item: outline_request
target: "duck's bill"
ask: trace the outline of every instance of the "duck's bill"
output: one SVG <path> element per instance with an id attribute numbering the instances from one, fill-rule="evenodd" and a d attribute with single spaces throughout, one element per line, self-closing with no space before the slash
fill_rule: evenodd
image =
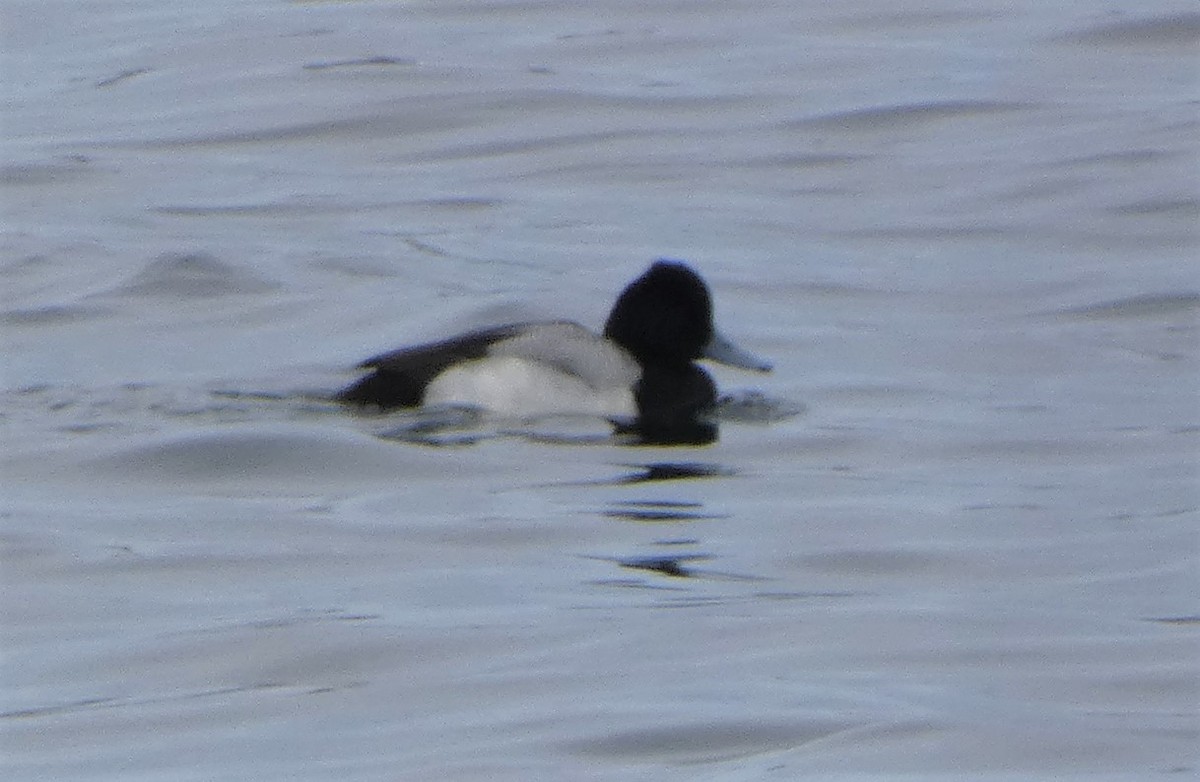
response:
<path id="1" fill-rule="evenodd" d="M 760 372 L 770 372 L 773 368 L 772 363 L 741 348 L 715 330 L 710 340 L 703 350 L 702 357 L 729 366 Z"/>

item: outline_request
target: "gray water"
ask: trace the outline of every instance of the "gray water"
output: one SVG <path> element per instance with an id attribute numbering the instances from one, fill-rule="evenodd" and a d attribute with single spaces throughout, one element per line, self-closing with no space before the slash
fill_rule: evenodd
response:
<path id="1" fill-rule="evenodd" d="M 3 343 L 3 766 L 6 779 L 714 779 L 1178 779 L 1195 775 L 1200 683 L 1197 605 L 1198 274 L 1197 53 L 1200 19 L 1192 2 L 1149 2 L 1127 11 L 1089 3 L 882 3 L 12 2 L 4 3 L 3 236 L 0 249 Z M 492 426 L 424 446 L 383 436 L 402 419 L 359 418 L 319 400 L 368 355 L 518 309 L 600 325 L 614 294 L 657 256 L 687 258 L 708 278 L 724 330 L 777 365 L 770 377 L 713 370 L 724 392 L 760 405 L 722 422 L 719 442 L 700 448 L 631 448 L 610 442 L 564 443 Z"/>

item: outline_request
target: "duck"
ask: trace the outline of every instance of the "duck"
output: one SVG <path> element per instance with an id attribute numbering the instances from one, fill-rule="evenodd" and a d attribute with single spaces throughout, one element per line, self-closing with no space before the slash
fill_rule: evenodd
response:
<path id="1" fill-rule="evenodd" d="M 367 373 L 335 395 L 337 401 L 357 408 L 384 411 L 431 405 L 467 405 L 505 417 L 526 418 L 559 414 L 579 414 L 607 418 L 620 433 L 630 434 L 643 444 L 697 444 L 715 441 L 717 429 L 712 414 L 717 401 L 717 388 L 709 373 L 695 363 L 701 359 L 756 372 L 771 372 L 771 363 L 737 346 L 714 327 L 712 298 L 705 280 L 686 262 L 660 258 L 621 291 L 599 335 L 572 321 L 519 322 L 478 329 L 443 340 L 397 349 L 368 358 L 356 367 Z"/>

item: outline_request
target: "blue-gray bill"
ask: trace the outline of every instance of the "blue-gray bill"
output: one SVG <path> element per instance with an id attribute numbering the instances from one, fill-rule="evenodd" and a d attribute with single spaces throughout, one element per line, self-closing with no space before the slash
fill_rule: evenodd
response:
<path id="1" fill-rule="evenodd" d="M 737 345 L 723 335 L 714 330 L 709 342 L 703 349 L 701 357 L 729 366 L 760 372 L 770 372 L 773 368 L 772 362 L 755 355 Z"/>

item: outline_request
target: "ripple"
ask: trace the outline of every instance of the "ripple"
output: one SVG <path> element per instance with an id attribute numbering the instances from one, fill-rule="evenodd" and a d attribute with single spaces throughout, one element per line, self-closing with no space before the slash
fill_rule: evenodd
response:
<path id="1" fill-rule="evenodd" d="M 572 748 L 579 753 L 645 761 L 688 763 L 705 763 L 794 748 L 854 728 L 853 724 L 843 721 L 815 719 L 777 722 L 762 720 L 747 722 L 733 720 L 668 726 L 645 726 L 637 729 L 614 732 L 600 738 L 575 743 Z"/>
<path id="2" fill-rule="evenodd" d="M 768 424 L 786 420 L 804 414 L 807 410 L 807 406 L 801 403 L 771 397 L 758 391 L 742 391 L 724 395 L 717 401 L 717 418 L 723 422 L 731 422 L 761 424 Z"/>
<path id="3" fill-rule="evenodd" d="M 13 163 L 0 166 L 0 186 L 38 185 L 76 181 L 85 176 L 95 173 L 89 158 L 82 155 L 71 155 L 49 162 Z"/>
<path id="4" fill-rule="evenodd" d="M 306 70 L 324 70 L 333 69 L 388 66 L 412 66 L 417 64 L 417 60 L 410 58 L 383 56 L 374 56 L 374 57 L 307 63 L 302 67 Z"/>
<path id="5" fill-rule="evenodd" d="M 1135 45 L 1191 45 L 1200 41 L 1200 13 L 1182 13 L 1174 15 L 1136 19 L 1098 26 L 1061 36 L 1059 40 L 1080 44 Z"/>
<path id="6" fill-rule="evenodd" d="M 1057 314 L 1087 319 L 1109 319 L 1161 316 L 1183 312 L 1192 313 L 1200 310 L 1200 293 L 1193 292 L 1175 293 L 1141 294 L 1125 298 L 1061 309 Z"/>
<path id="7" fill-rule="evenodd" d="M 110 291 L 108 295 L 192 298 L 205 298 L 233 295 L 259 293 L 275 290 L 278 286 L 253 274 L 223 262 L 209 254 L 201 252 L 180 252 L 160 255 L 125 284 Z"/>
<path id="8" fill-rule="evenodd" d="M 1109 210 L 1112 214 L 1135 216 L 1144 216 L 1161 215 L 1194 218 L 1200 215 L 1200 200 L 1193 198 L 1164 198 L 1145 199 L 1113 207 Z"/>
<path id="9" fill-rule="evenodd" d="M 397 475 L 435 475 L 446 465 L 439 459 L 431 459 L 428 451 L 417 458 L 406 458 L 406 451 L 388 447 L 373 440 L 331 429 L 300 426 L 257 426 L 210 429 L 128 448 L 84 461 L 86 467 L 99 473 L 159 482 L 165 480 L 231 483 L 258 486 L 266 479 L 301 479 L 312 485 L 325 484 L 341 485 L 352 480 L 394 480 Z"/>
<path id="10" fill-rule="evenodd" d="M 827 130 L 873 130 L 897 127 L 905 127 L 963 118 L 982 117 L 1027 110 L 1036 107 L 1032 104 L 1013 102 L 968 100 L 947 100 L 929 102 L 868 107 L 807 117 L 786 123 L 787 127 L 809 127 Z"/>
<path id="11" fill-rule="evenodd" d="M 12 326 L 35 326 L 72 323 L 94 319 L 109 314 L 108 309 L 76 305 L 48 305 L 42 307 L 8 310 L 0 314 L 0 323 Z"/>
<path id="12" fill-rule="evenodd" d="M 98 81 L 93 85 L 97 88 L 106 88 L 111 87 L 131 79 L 153 72 L 154 69 L 147 67 L 139 67 L 125 70 L 111 76 Z"/>

